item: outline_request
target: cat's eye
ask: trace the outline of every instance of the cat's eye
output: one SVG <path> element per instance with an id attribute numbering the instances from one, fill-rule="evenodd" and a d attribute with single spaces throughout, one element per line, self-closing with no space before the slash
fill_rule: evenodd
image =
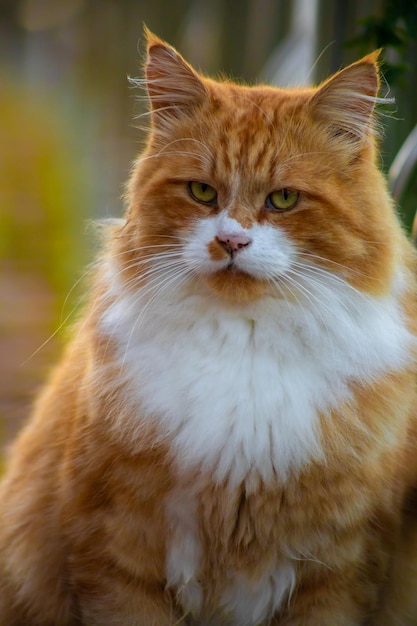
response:
<path id="1" fill-rule="evenodd" d="M 299 199 L 299 192 L 286 188 L 276 191 L 272 192 L 267 198 L 266 203 L 268 207 L 274 210 L 284 211 L 293 208 L 297 203 Z"/>
<path id="2" fill-rule="evenodd" d="M 217 193 L 215 189 L 209 185 L 205 183 L 193 181 L 188 184 L 188 188 L 191 195 L 193 199 L 201 203 L 205 204 L 214 205 L 217 201 Z"/>

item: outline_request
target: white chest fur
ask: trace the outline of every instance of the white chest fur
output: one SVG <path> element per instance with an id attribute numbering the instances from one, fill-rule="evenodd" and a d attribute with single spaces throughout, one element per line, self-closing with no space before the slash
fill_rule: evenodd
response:
<path id="1" fill-rule="evenodd" d="M 289 599 L 295 585 L 295 571 L 289 559 L 281 562 L 272 564 L 257 578 L 248 577 L 242 572 L 229 570 L 226 578 L 222 580 L 222 592 L 217 599 L 214 615 L 208 622 L 201 622 L 201 612 L 203 604 L 203 587 L 200 583 L 203 556 L 199 539 L 198 516 L 198 498 L 186 489 L 176 488 L 165 503 L 167 523 L 170 529 L 170 541 L 167 551 L 166 569 L 168 586 L 174 589 L 179 602 L 186 612 L 198 619 L 196 624 L 208 626 L 217 626 L 220 621 L 216 614 L 227 614 L 229 626 L 254 626 L 273 616 L 283 602 Z"/>
<path id="2" fill-rule="evenodd" d="M 360 294 L 340 280 L 322 278 L 322 291 L 315 295 L 310 285 L 309 297 L 302 301 L 291 302 L 272 298 L 244 307 L 231 308 L 205 295 L 189 295 L 176 285 L 149 303 L 144 294 L 126 295 L 112 277 L 111 291 L 118 297 L 104 315 L 102 324 L 107 333 L 117 340 L 121 361 L 143 417 L 157 420 L 162 436 L 167 436 L 178 459 L 179 469 L 198 467 L 212 471 L 215 479 L 222 482 L 227 476 L 232 484 L 240 483 L 252 470 L 267 481 L 275 472 L 284 479 L 289 469 L 296 470 L 322 454 L 318 418 L 318 412 L 325 414 L 332 408 L 349 399 L 349 385 L 352 380 L 368 380 L 389 370 L 401 368 L 408 359 L 411 338 L 404 325 L 395 296 L 377 299 Z"/>
<path id="3" fill-rule="evenodd" d="M 198 468 L 211 471 L 214 480 L 220 482 L 227 478 L 230 488 L 251 476 L 260 476 L 266 481 L 276 472 L 283 480 L 290 469 L 295 472 L 312 459 L 323 456 L 318 416 L 350 399 L 350 383 L 354 380 L 369 380 L 387 371 L 401 368 L 408 362 L 413 339 L 406 330 L 396 298 L 392 296 L 377 300 L 358 293 L 339 279 L 329 279 L 327 285 L 323 276 L 323 287 L 315 293 L 312 284 L 304 301 L 266 300 L 250 306 L 233 309 L 204 295 L 189 295 L 178 284 L 154 299 L 146 292 L 128 296 L 112 277 L 110 292 L 116 298 L 102 319 L 102 329 L 117 342 L 120 362 L 138 408 L 137 420 L 156 420 L 161 433 L 171 444 L 178 471 Z M 179 487 L 166 502 L 166 514 L 171 536 L 167 551 L 166 571 L 168 584 L 174 589 L 184 609 L 198 617 L 204 598 L 199 582 L 203 558 L 199 535 L 197 504 L 198 492 L 191 494 Z M 295 581 L 294 569 L 289 561 L 273 564 L 256 580 L 249 581 L 242 573 L 231 571 L 217 609 L 226 612 L 234 626 L 252 626 L 268 619 L 291 594 Z"/>

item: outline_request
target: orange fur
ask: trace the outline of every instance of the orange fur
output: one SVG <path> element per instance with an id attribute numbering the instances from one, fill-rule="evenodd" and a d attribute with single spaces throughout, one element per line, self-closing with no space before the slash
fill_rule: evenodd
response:
<path id="1" fill-rule="evenodd" d="M 360 380 L 348 379 L 349 395 L 317 415 L 321 453 L 302 466 L 266 479 L 252 469 L 234 484 L 228 476 L 216 479 L 216 467 L 188 466 L 157 419 L 138 402 L 127 372 L 129 364 L 118 355 L 116 322 L 114 335 L 102 328 L 106 311 L 116 311 L 123 298 L 153 286 L 152 259 L 161 247 L 168 253 L 189 239 L 194 226 L 228 206 L 228 218 L 247 232 L 272 226 L 317 263 L 315 282 L 329 271 L 353 290 L 376 303 L 391 294 L 400 267 L 402 286 L 396 298 L 402 322 L 412 336 L 417 334 L 414 253 L 398 223 L 382 176 L 377 167 L 372 126 L 374 99 L 378 90 L 377 55 L 369 55 L 316 88 L 285 90 L 265 86 L 247 87 L 200 77 L 174 50 L 149 33 L 146 82 L 151 104 L 152 128 L 144 154 L 137 160 L 128 190 L 126 222 L 113 228 L 98 268 L 90 303 L 58 368 L 37 401 L 33 415 L 12 448 L 8 467 L 0 488 L 0 622 L 2 626 L 154 626 L 210 624 L 269 624 L 279 626 L 409 626 L 417 621 L 417 542 L 416 503 L 417 471 L 416 354 L 410 345 L 408 362 Z M 204 302 L 216 302 L 226 316 L 237 312 L 254 330 L 257 323 L 251 312 L 271 300 L 309 303 L 312 297 L 296 284 L 283 281 L 278 291 L 271 279 L 232 266 L 213 272 L 191 272 L 182 288 L 189 299 L 197 294 Z M 274 611 L 249 621 L 226 608 L 225 590 L 243 577 L 248 589 L 255 589 L 266 573 L 290 566 L 295 576 Z M 178 555 L 198 541 L 198 576 L 194 582 L 202 588 L 201 604 L 193 617 L 184 589 L 174 586 L 167 575 L 167 555 L 185 531 L 190 533 Z M 272 211 L 265 200 L 270 192 L 287 188 L 299 191 L 301 200 L 289 211 Z M 217 189 L 217 206 L 195 202 L 186 189 L 188 181 L 201 181 Z M 229 255 L 214 237 L 205 246 L 210 261 L 222 263 Z M 115 267 L 120 293 L 109 289 Z M 126 353 L 137 330 L 129 330 Z M 236 344 L 236 368 L 242 348 Z M 245 601 L 237 586 L 237 603 Z M 307 381 L 295 380 L 301 390 Z"/>

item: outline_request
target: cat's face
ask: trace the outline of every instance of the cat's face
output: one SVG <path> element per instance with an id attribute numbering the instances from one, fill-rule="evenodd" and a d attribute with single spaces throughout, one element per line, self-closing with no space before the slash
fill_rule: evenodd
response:
<path id="1" fill-rule="evenodd" d="M 231 302 L 250 302 L 266 295 L 297 299 L 329 273 L 363 290 L 376 293 L 387 289 L 392 265 L 390 239 L 391 209 L 374 158 L 371 134 L 373 107 L 378 84 L 375 56 L 368 57 L 341 72 L 317 89 L 283 90 L 267 87 L 248 87 L 216 82 L 200 77 L 169 47 L 150 37 L 146 82 L 152 105 L 152 131 L 147 149 L 138 163 L 131 187 L 131 209 L 128 220 L 129 250 L 143 250 L 168 284 L 175 279 L 207 291 Z M 147 277 L 157 280 L 148 266 Z"/>

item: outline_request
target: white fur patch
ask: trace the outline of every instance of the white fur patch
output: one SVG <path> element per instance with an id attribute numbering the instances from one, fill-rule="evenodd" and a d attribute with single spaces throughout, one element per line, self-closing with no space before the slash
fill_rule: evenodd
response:
<path id="1" fill-rule="evenodd" d="M 222 609 L 233 616 L 231 622 L 232 626 L 254 626 L 273 616 L 279 609 L 283 602 L 290 599 L 296 580 L 294 568 L 289 564 L 282 564 L 281 566 L 265 573 L 257 581 L 250 581 L 241 573 L 232 573 L 233 580 L 225 589 L 222 599 Z"/>
<path id="2" fill-rule="evenodd" d="M 186 489 L 177 488 L 170 495 L 165 504 L 165 513 L 169 529 L 166 562 L 167 586 L 175 590 L 178 601 L 185 612 L 200 621 L 203 602 L 203 589 L 199 579 L 202 557 L 199 536 L 197 505 L 198 497 Z M 258 579 L 249 579 L 243 572 L 230 571 L 228 577 L 224 582 L 224 589 L 217 609 L 218 613 L 228 615 L 230 626 L 253 626 L 271 617 L 280 607 L 284 601 L 288 601 L 295 586 L 295 570 L 289 562 L 284 562 L 264 572 Z M 217 625 L 219 621 L 215 618 L 204 624 Z"/>
<path id="3" fill-rule="evenodd" d="M 308 295 L 292 302 L 270 298 L 245 306 L 233 308 L 205 294 L 193 295 L 175 281 L 153 300 L 148 294 L 126 295 L 114 277 L 111 289 L 118 297 L 103 317 L 102 328 L 118 342 L 120 359 L 138 404 L 138 417 L 159 421 L 162 437 L 167 437 L 175 453 L 179 469 L 199 468 L 212 471 L 219 482 L 228 477 L 232 484 L 240 483 L 251 471 L 268 481 L 275 472 L 284 479 L 290 469 L 296 471 L 313 459 L 322 456 L 317 415 L 319 411 L 325 413 L 350 398 L 349 383 L 354 380 L 369 380 L 387 371 L 402 368 L 408 361 L 412 338 L 406 329 L 394 297 L 372 298 L 357 292 L 343 281 L 324 272 L 312 282 L 304 279 Z"/>
<path id="4" fill-rule="evenodd" d="M 200 566 L 201 556 L 201 547 L 198 536 L 197 499 L 186 490 L 176 489 L 170 496 L 166 503 L 166 517 L 169 529 L 169 543 L 167 547 L 166 567 L 167 579 L 167 585 L 175 589 L 178 600 L 187 612 L 197 616 L 201 608 L 203 593 L 197 578 Z"/>
<path id="5" fill-rule="evenodd" d="M 116 298 L 104 315 L 101 328 L 117 342 L 121 362 L 138 406 L 138 418 L 157 420 L 162 436 L 170 442 L 179 469 L 197 468 L 213 472 L 214 479 L 220 482 L 227 478 L 231 484 L 237 484 L 252 474 L 268 481 L 275 473 L 284 480 L 289 470 L 297 471 L 311 460 L 322 457 L 318 417 L 350 399 L 350 383 L 355 380 L 371 380 L 387 371 L 400 369 L 409 360 L 412 338 L 405 327 L 396 294 L 374 298 L 357 291 L 340 277 L 303 259 L 282 230 L 268 225 L 246 229 L 224 212 L 216 216 L 198 221 L 178 252 L 174 250 L 171 257 L 164 250 L 160 262 L 155 254 L 155 273 L 148 273 L 150 283 L 133 294 L 127 293 L 118 281 L 116 265 L 108 270 L 108 293 Z M 238 253 L 233 261 L 242 271 L 276 281 L 284 279 L 294 297 L 290 299 L 281 298 L 278 285 L 276 298 L 266 297 L 250 305 L 232 306 L 217 298 L 195 280 L 195 276 L 224 268 L 230 261 L 212 261 L 206 245 L 220 231 L 250 234 L 252 244 Z"/>

